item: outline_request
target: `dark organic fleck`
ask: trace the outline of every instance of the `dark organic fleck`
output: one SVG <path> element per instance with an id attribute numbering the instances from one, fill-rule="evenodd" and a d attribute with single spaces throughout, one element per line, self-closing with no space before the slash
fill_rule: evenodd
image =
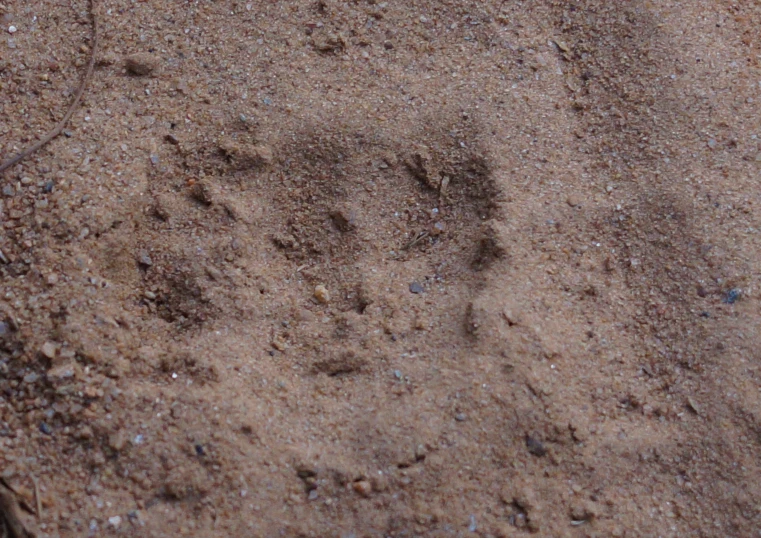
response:
<path id="1" fill-rule="evenodd" d="M 723 301 L 726 304 L 734 304 L 741 296 L 741 290 L 734 288 L 729 290 L 724 294 Z"/>
<path id="2" fill-rule="evenodd" d="M 547 450 L 542 442 L 530 436 L 526 436 L 526 445 L 530 453 L 539 457 L 543 457 L 547 454 Z"/>

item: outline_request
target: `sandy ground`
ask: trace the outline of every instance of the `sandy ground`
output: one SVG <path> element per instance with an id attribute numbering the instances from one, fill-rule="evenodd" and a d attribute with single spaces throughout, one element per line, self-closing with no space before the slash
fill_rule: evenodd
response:
<path id="1" fill-rule="evenodd" d="M 102 41 L 92 82 L 65 134 L 0 178 L 0 468 L 6 498 L 20 501 L 23 523 L 40 537 L 124 536 L 463 537 L 747 537 L 761 535 L 760 261 L 761 93 L 761 4 L 755 1 L 271 0 L 95 0 Z M 64 113 L 88 61 L 91 27 L 86 0 L 0 0 L 0 157 L 6 158 L 41 137 Z"/>

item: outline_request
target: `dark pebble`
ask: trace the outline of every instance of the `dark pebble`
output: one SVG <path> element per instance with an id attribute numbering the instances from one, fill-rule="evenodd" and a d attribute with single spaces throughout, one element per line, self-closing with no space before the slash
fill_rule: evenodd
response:
<path id="1" fill-rule="evenodd" d="M 418 282 L 412 282 L 409 287 L 410 292 L 414 294 L 420 294 L 424 293 L 424 289 L 422 285 Z"/>
<path id="2" fill-rule="evenodd" d="M 726 304 L 734 304 L 741 296 L 741 291 L 737 289 L 733 288 L 724 293 L 723 302 Z"/>
<path id="3" fill-rule="evenodd" d="M 44 422 L 43 422 L 41 423 L 40 424 L 39 429 L 43 434 L 50 435 L 52 434 L 52 430 L 48 424 Z"/>
<path id="4" fill-rule="evenodd" d="M 530 453 L 541 458 L 547 454 L 547 450 L 542 442 L 530 436 L 526 436 L 526 445 Z"/>

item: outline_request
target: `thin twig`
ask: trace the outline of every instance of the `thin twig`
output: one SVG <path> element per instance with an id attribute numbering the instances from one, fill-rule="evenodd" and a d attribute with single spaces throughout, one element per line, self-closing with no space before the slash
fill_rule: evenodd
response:
<path id="1" fill-rule="evenodd" d="M 430 233 L 426 231 L 422 231 L 417 234 L 413 239 L 403 246 L 402 245 L 402 250 L 408 250 L 430 235 Z"/>
<path id="2" fill-rule="evenodd" d="M 0 164 L 0 174 L 43 147 L 61 133 L 70 119 L 77 107 L 82 97 L 93 72 L 96 56 L 98 44 L 98 33 L 97 18 L 95 12 L 94 0 L 89 0 L 89 8 L 92 24 L 92 44 L 91 53 L 86 72 L 83 77 L 74 98 L 68 110 L 62 120 L 47 134 L 43 138 L 33 145 L 27 148 L 17 155 Z"/>
<path id="3" fill-rule="evenodd" d="M 33 483 L 35 496 L 36 506 L 36 515 L 39 521 L 42 519 L 42 503 L 40 495 L 39 484 L 37 479 L 34 475 L 30 475 Z"/>

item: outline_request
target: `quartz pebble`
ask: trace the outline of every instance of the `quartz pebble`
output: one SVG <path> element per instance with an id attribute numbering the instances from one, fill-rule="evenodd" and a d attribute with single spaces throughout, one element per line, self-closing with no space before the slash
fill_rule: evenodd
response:
<path id="1" fill-rule="evenodd" d="M 56 355 L 56 347 L 54 343 L 50 342 L 45 342 L 40 350 L 43 355 L 49 359 L 54 359 Z"/>

